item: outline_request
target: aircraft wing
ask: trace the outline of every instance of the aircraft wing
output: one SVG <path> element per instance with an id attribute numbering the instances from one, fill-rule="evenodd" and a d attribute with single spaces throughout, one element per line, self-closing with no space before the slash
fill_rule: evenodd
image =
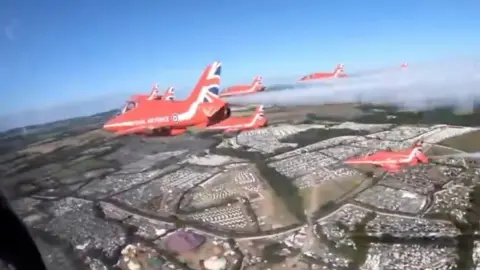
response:
<path id="1" fill-rule="evenodd" d="M 401 165 L 395 164 L 384 164 L 382 165 L 381 165 L 386 171 L 391 172 L 396 172 L 400 171 L 401 167 Z"/>
<path id="2" fill-rule="evenodd" d="M 114 133 L 117 135 L 126 135 L 138 133 L 143 132 L 147 130 L 146 126 L 142 125 L 143 126 L 137 126 L 127 129 L 117 132 Z"/>
<path id="3" fill-rule="evenodd" d="M 168 122 L 160 122 L 158 123 L 141 124 L 139 125 L 133 126 L 127 129 L 116 132 L 115 133 L 115 134 L 120 135 L 125 135 L 139 133 L 149 131 L 166 127 L 168 127 Z"/>
<path id="4" fill-rule="evenodd" d="M 228 128 L 224 130 L 224 133 L 232 133 L 240 131 L 240 129 L 238 128 Z"/>

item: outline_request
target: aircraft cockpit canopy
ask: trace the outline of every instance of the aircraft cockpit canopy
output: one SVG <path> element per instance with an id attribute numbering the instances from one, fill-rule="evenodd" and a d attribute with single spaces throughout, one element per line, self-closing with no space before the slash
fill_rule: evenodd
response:
<path id="1" fill-rule="evenodd" d="M 127 101 L 125 105 L 123 107 L 120 113 L 121 114 L 123 114 L 135 108 L 136 108 L 137 104 L 137 102 L 133 101 Z"/>

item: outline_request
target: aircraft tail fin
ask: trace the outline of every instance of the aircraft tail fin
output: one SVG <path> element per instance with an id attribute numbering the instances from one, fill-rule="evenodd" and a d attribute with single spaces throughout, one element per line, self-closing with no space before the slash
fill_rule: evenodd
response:
<path id="1" fill-rule="evenodd" d="M 218 98 L 221 73 L 221 62 L 214 62 L 205 68 L 205 69 L 193 90 L 187 100 L 191 102 L 206 102 L 210 101 L 215 98 Z"/>
<path id="2" fill-rule="evenodd" d="M 254 79 L 252 83 L 253 85 L 262 84 L 263 82 L 263 78 L 261 76 L 257 76 L 255 77 L 254 78 Z"/>
<path id="3" fill-rule="evenodd" d="M 264 88 L 263 83 L 263 78 L 260 76 L 256 76 L 253 81 L 252 87 L 257 91 L 258 91 L 263 88 Z"/>
<path id="4" fill-rule="evenodd" d="M 256 107 L 255 112 L 256 115 L 260 115 L 258 116 L 264 117 L 264 106 L 262 105 L 258 105 L 260 106 Z"/>
<path id="5" fill-rule="evenodd" d="M 221 71 L 221 62 L 215 62 L 208 66 L 207 66 L 194 89 L 190 95 L 187 99 L 188 102 L 191 102 L 192 106 L 198 106 L 199 111 L 208 118 L 215 117 L 220 110 L 225 109 L 225 113 L 227 113 L 226 102 L 219 97 L 219 90 Z"/>
<path id="6" fill-rule="evenodd" d="M 427 163 L 429 160 L 427 156 L 425 155 L 426 154 L 420 151 L 417 151 L 416 153 L 416 157 L 419 161 L 423 163 Z"/>
<path id="7" fill-rule="evenodd" d="M 412 144 L 411 148 L 413 149 L 416 148 L 422 148 L 424 143 L 424 141 L 422 137 L 418 139 Z"/>
<path id="8" fill-rule="evenodd" d="M 158 87 L 159 89 L 158 84 L 155 83 L 152 88 L 149 95 L 148 100 L 152 100 L 157 98 L 159 96 Z"/>
<path id="9" fill-rule="evenodd" d="M 414 143 L 411 149 L 412 149 L 411 151 L 410 158 L 415 158 L 419 161 L 425 163 L 427 163 L 429 160 L 425 153 L 423 151 L 423 139 L 420 139 L 415 142 Z"/>
<path id="10" fill-rule="evenodd" d="M 165 93 L 163 99 L 164 97 L 164 101 L 165 100 L 173 101 L 175 98 L 174 91 L 174 87 L 170 87 L 172 86 L 168 87 Z"/>
<path id="11" fill-rule="evenodd" d="M 342 64 L 338 64 L 334 70 L 333 72 L 335 77 L 336 76 L 337 76 L 343 73 L 344 73 L 344 65 Z"/>

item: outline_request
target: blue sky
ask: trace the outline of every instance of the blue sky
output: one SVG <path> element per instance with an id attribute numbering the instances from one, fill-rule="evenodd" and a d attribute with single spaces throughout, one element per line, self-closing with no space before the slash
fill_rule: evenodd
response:
<path id="1" fill-rule="evenodd" d="M 173 1 L 53 0 L 2 0 L 0 4 L 0 24 L 2 31 L 0 38 L 0 89 L 2 97 L 1 115 L 37 108 L 43 108 L 103 96 L 148 91 L 154 81 L 165 87 L 172 85 L 182 90 L 194 84 L 204 66 L 217 59 L 223 62 L 223 83 L 229 84 L 251 80 L 254 75 L 271 76 L 284 76 L 315 71 L 329 71 L 339 62 L 346 64 L 346 71 L 384 65 L 399 64 L 404 61 L 412 62 L 443 57 L 477 55 L 480 47 L 480 26 L 480 1 L 415 0 L 393 1 L 255 1 L 195 0 Z"/>

